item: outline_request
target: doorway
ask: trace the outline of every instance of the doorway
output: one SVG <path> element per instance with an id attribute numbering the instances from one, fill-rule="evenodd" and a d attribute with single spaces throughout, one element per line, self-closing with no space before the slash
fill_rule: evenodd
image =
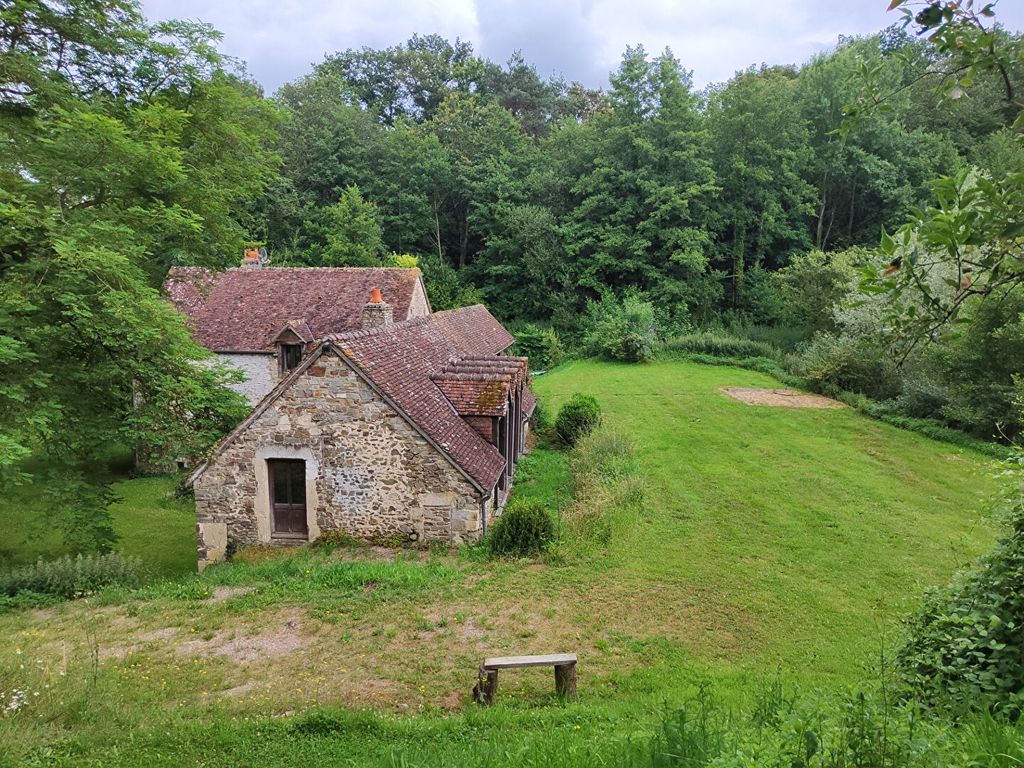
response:
<path id="1" fill-rule="evenodd" d="M 271 459 L 267 461 L 271 500 L 272 535 L 287 538 L 308 538 L 308 529 L 306 503 L 306 483 L 305 461 L 301 459 Z"/>

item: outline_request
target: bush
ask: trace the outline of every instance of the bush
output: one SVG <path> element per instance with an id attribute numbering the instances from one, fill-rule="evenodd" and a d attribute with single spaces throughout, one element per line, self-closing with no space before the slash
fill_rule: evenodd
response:
<path id="1" fill-rule="evenodd" d="M 630 362 L 642 362 L 651 359 L 661 339 L 662 335 L 653 304 L 634 294 L 627 295 L 620 301 L 610 294 L 603 297 L 600 302 L 590 302 L 584 322 L 584 347 L 589 354 Z"/>
<path id="2" fill-rule="evenodd" d="M 67 557 L 51 561 L 39 561 L 34 565 L 22 567 L 0 574 L 0 594 L 12 597 L 23 592 L 50 595 L 68 599 L 86 596 L 108 586 L 138 587 L 142 580 L 141 560 L 116 553 L 106 555 Z"/>
<path id="3" fill-rule="evenodd" d="M 534 324 L 529 324 L 514 333 L 515 339 L 515 354 L 528 357 L 531 369 L 545 370 L 557 366 L 564 358 L 565 354 L 560 340 L 557 333 L 552 328 L 543 328 Z"/>
<path id="4" fill-rule="evenodd" d="M 1024 701 L 1024 592 L 1020 589 L 1024 574 L 1024 502 L 1020 487 L 1024 457 L 1018 456 L 1015 462 L 1007 464 L 1003 476 L 1016 479 L 1008 491 L 1015 496 L 1007 532 L 992 551 L 971 568 L 957 575 L 947 587 L 929 591 L 920 610 L 908 623 L 906 636 L 896 655 L 897 667 L 915 695 L 930 704 L 950 705 L 955 709 L 989 706 L 1015 717 L 1020 715 Z"/>
<path id="5" fill-rule="evenodd" d="M 583 437 L 590 433 L 600 423 L 601 417 L 600 406 L 593 397 L 576 393 L 561 407 L 556 418 L 555 425 L 556 436 L 567 446 L 573 446 Z"/>
<path id="6" fill-rule="evenodd" d="M 838 336 L 824 331 L 816 335 L 801 357 L 798 372 L 807 382 L 809 386 L 817 391 L 832 395 L 845 391 L 862 393 L 876 400 L 892 399 L 899 394 L 900 388 L 899 374 L 894 361 L 883 345 L 874 340 L 847 335 Z"/>
<path id="7" fill-rule="evenodd" d="M 489 549 L 492 556 L 528 557 L 542 553 L 554 538 L 555 528 L 553 519 L 543 504 L 537 500 L 519 500 L 513 499 L 494 525 L 488 540 Z"/>

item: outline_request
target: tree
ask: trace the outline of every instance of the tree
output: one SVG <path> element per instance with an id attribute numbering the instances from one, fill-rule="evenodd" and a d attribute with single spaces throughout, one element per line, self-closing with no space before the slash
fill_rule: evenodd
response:
<path id="1" fill-rule="evenodd" d="M 382 266 L 386 251 L 377 219 L 377 206 L 364 200 L 358 188 L 354 185 L 345 188 L 336 204 L 329 209 L 329 228 L 326 234 L 327 244 L 318 265 L 336 267 L 340 266 L 359 267 Z"/>
<path id="2" fill-rule="evenodd" d="M 880 228 L 896 226 L 907 210 L 928 200 L 930 180 L 939 174 L 955 171 L 961 164 L 950 139 L 918 129 L 908 131 L 903 120 L 912 111 L 906 86 L 915 74 L 904 58 L 882 47 L 880 37 L 848 40 L 833 54 L 818 56 L 801 70 L 797 92 L 813 151 L 808 179 L 818 192 L 811 234 L 815 249 L 829 251 L 875 242 Z M 864 114 L 855 131 L 846 130 L 849 124 L 849 107 L 859 94 L 867 76 L 883 91 L 896 94 L 888 108 Z"/>
<path id="3" fill-rule="evenodd" d="M 800 114 L 796 98 L 797 74 L 792 68 L 749 69 L 710 94 L 708 110 L 716 170 L 721 190 L 717 206 L 723 230 L 717 244 L 722 259 L 731 265 L 734 307 L 743 302 L 743 274 L 747 266 L 774 268 L 784 265 L 792 254 L 806 251 L 810 246 L 808 223 L 813 213 L 814 190 L 805 180 L 812 155 L 807 131 Z"/>
<path id="4" fill-rule="evenodd" d="M 967 168 L 933 181 L 934 204 L 913 211 L 909 221 L 891 235 L 883 233 L 881 253 L 885 260 L 868 268 L 863 285 L 865 291 L 889 296 L 889 321 L 905 340 L 903 359 L 923 340 L 933 340 L 944 334 L 967 304 L 976 300 L 998 300 L 1024 281 L 1024 267 L 1019 256 L 1024 239 L 1024 173 L 1012 166 L 991 174 Z M 915 15 L 909 2 L 894 0 L 892 8 L 903 7 L 907 24 L 916 24 L 947 60 L 937 88 L 941 97 L 958 101 L 971 86 L 978 72 L 995 72 L 1003 84 L 1005 102 L 1015 113 L 1012 138 L 1019 144 L 1024 141 L 1024 102 L 1019 100 L 1012 72 L 1024 64 L 1024 41 L 1001 34 L 985 21 L 995 16 L 990 5 L 977 10 L 951 2 L 929 4 Z M 851 131 L 856 130 L 873 103 L 882 103 L 882 96 L 871 95 L 876 86 L 869 79 L 867 95 L 850 105 Z"/>
<path id="5" fill-rule="evenodd" d="M 218 36 L 207 26 L 177 22 L 146 26 L 135 3 L 123 1 L 49 3 L 27 0 L 0 9 L 0 132 L 7 149 L 0 157 L 0 215 L 5 220 L 0 248 L 0 483 L 44 480 L 54 501 L 52 524 L 63 530 L 69 548 L 80 550 L 108 548 L 113 537 L 105 507 L 111 497 L 99 462 L 114 447 L 145 446 L 158 461 L 193 455 L 205 449 L 245 412 L 242 398 L 222 386 L 231 375 L 204 362 L 206 353 L 190 339 L 185 323 L 155 289 L 163 265 L 173 262 L 221 263 L 226 254 L 239 252 L 246 234 L 243 204 L 274 177 L 274 157 L 267 149 L 277 115 L 252 86 L 230 71 L 214 48 Z"/>
<path id="6" fill-rule="evenodd" d="M 522 200 L 521 174 L 516 172 L 516 167 L 527 154 L 527 140 L 514 117 L 495 103 L 477 95 L 467 96 L 455 93 L 443 102 L 426 128 L 435 136 L 446 152 L 451 170 L 451 187 L 445 201 L 446 213 L 454 235 L 452 249 L 457 256 L 456 263 L 460 270 L 467 266 L 481 245 L 494 220 L 492 207 L 501 200 L 517 202 Z"/>
<path id="7" fill-rule="evenodd" d="M 611 111 L 594 116 L 584 127 L 585 140 L 593 150 L 570 193 L 575 202 L 562 229 L 573 282 L 595 297 L 610 289 L 620 291 L 629 285 L 647 292 L 665 307 L 706 303 L 715 292 L 705 279 L 710 238 L 708 222 L 712 215 L 711 200 L 718 189 L 709 154 L 708 137 L 686 74 L 669 51 L 652 61 L 640 47 L 628 49 L 618 71 L 612 76 Z"/>
<path id="8" fill-rule="evenodd" d="M 338 53 L 317 67 L 317 73 L 335 73 L 347 86 L 351 102 L 360 105 L 382 123 L 391 125 L 404 118 L 419 122 L 430 120 L 446 98 L 453 93 L 469 94 L 480 90 L 485 72 L 485 63 L 474 55 L 471 44 L 457 39 L 453 44 L 436 34 L 423 36 L 415 35 L 404 44 L 381 50 L 366 48 Z"/>

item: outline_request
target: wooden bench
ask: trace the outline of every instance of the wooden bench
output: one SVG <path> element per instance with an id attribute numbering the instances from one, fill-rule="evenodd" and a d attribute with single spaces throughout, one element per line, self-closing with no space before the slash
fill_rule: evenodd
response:
<path id="1" fill-rule="evenodd" d="M 544 666 L 554 666 L 556 692 L 560 697 L 576 698 L 576 673 L 577 655 L 572 653 L 562 654 L 499 657 L 487 658 L 480 665 L 477 684 L 473 691 L 474 700 L 482 704 L 492 705 L 497 692 L 499 670 Z"/>

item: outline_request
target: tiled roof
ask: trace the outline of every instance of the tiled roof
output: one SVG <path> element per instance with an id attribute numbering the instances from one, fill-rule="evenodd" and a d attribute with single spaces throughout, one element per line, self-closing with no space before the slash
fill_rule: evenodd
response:
<path id="1" fill-rule="evenodd" d="M 228 352 L 272 352 L 274 338 L 288 320 L 305 320 L 315 338 L 360 328 L 362 312 L 373 288 L 380 288 L 385 302 L 390 303 L 395 321 L 407 320 L 414 291 L 420 276 L 419 269 L 382 268 L 234 268 L 219 272 L 193 267 L 173 267 L 164 284 L 165 292 L 180 310 L 187 315 L 197 341 L 213 351 Z"/>
<path id="2" fill-rule="evenodd" d="M 284 326 L 274 335 L 272 341 L 276 342 L 278 340 L 289 331 L 302 341 L 306 343 L 309 343 L 315 340 L 315 335 L 307 322 L 303 319 L 301 320 L 293 319 L 286 322 Z"/>
<path id="3" fill-rule="evenodd" d="M 433 375 L 432 379 L 460 415 L 489 416 L 502 416 L 508 412 L 508 391 L 524 382 L 527 374 L 527 359 L 518 357 L 470 356 L 450 361 L 441 372 Z"/>
<path id="4" fill-rule="evenodd" d="M 508 394 L 511 382 L 509 377 L 489 373 L 486 377 L 474 377 L 463 375 L 436 376 L 432 380 L 460 415 L 491 416 L 502 416 L 507 412 Z"/>
<path id="5" fill-rule="evenodd" d="M 537 402 L 536 395 L 528 388 L 523 389 L 522 408 L 522 412 L 525 419 L 531 417 L 535 409 Z"/>
<path id="6" fill-rule="evenodd" d="M 467 474 L 486 490 L 492 488 L 503 470 L 505 462 L 498 450 L 466 423 L 432 379 L 441 376 L 451 362 L 474 358 L 478 364 L 473 367 L 489 367 L 497 379 L 510 364 L 517 369 L 520 364 L 516 358 L 503 358 L 497 363 L 484 363 L 482 359 L 491 358 L 510 346 L 514 339 L 482 304 L 460 309 L 445 311 L 369 330 L 328 336 L 326 340 L 335 346 L 352 362 Z"/>

